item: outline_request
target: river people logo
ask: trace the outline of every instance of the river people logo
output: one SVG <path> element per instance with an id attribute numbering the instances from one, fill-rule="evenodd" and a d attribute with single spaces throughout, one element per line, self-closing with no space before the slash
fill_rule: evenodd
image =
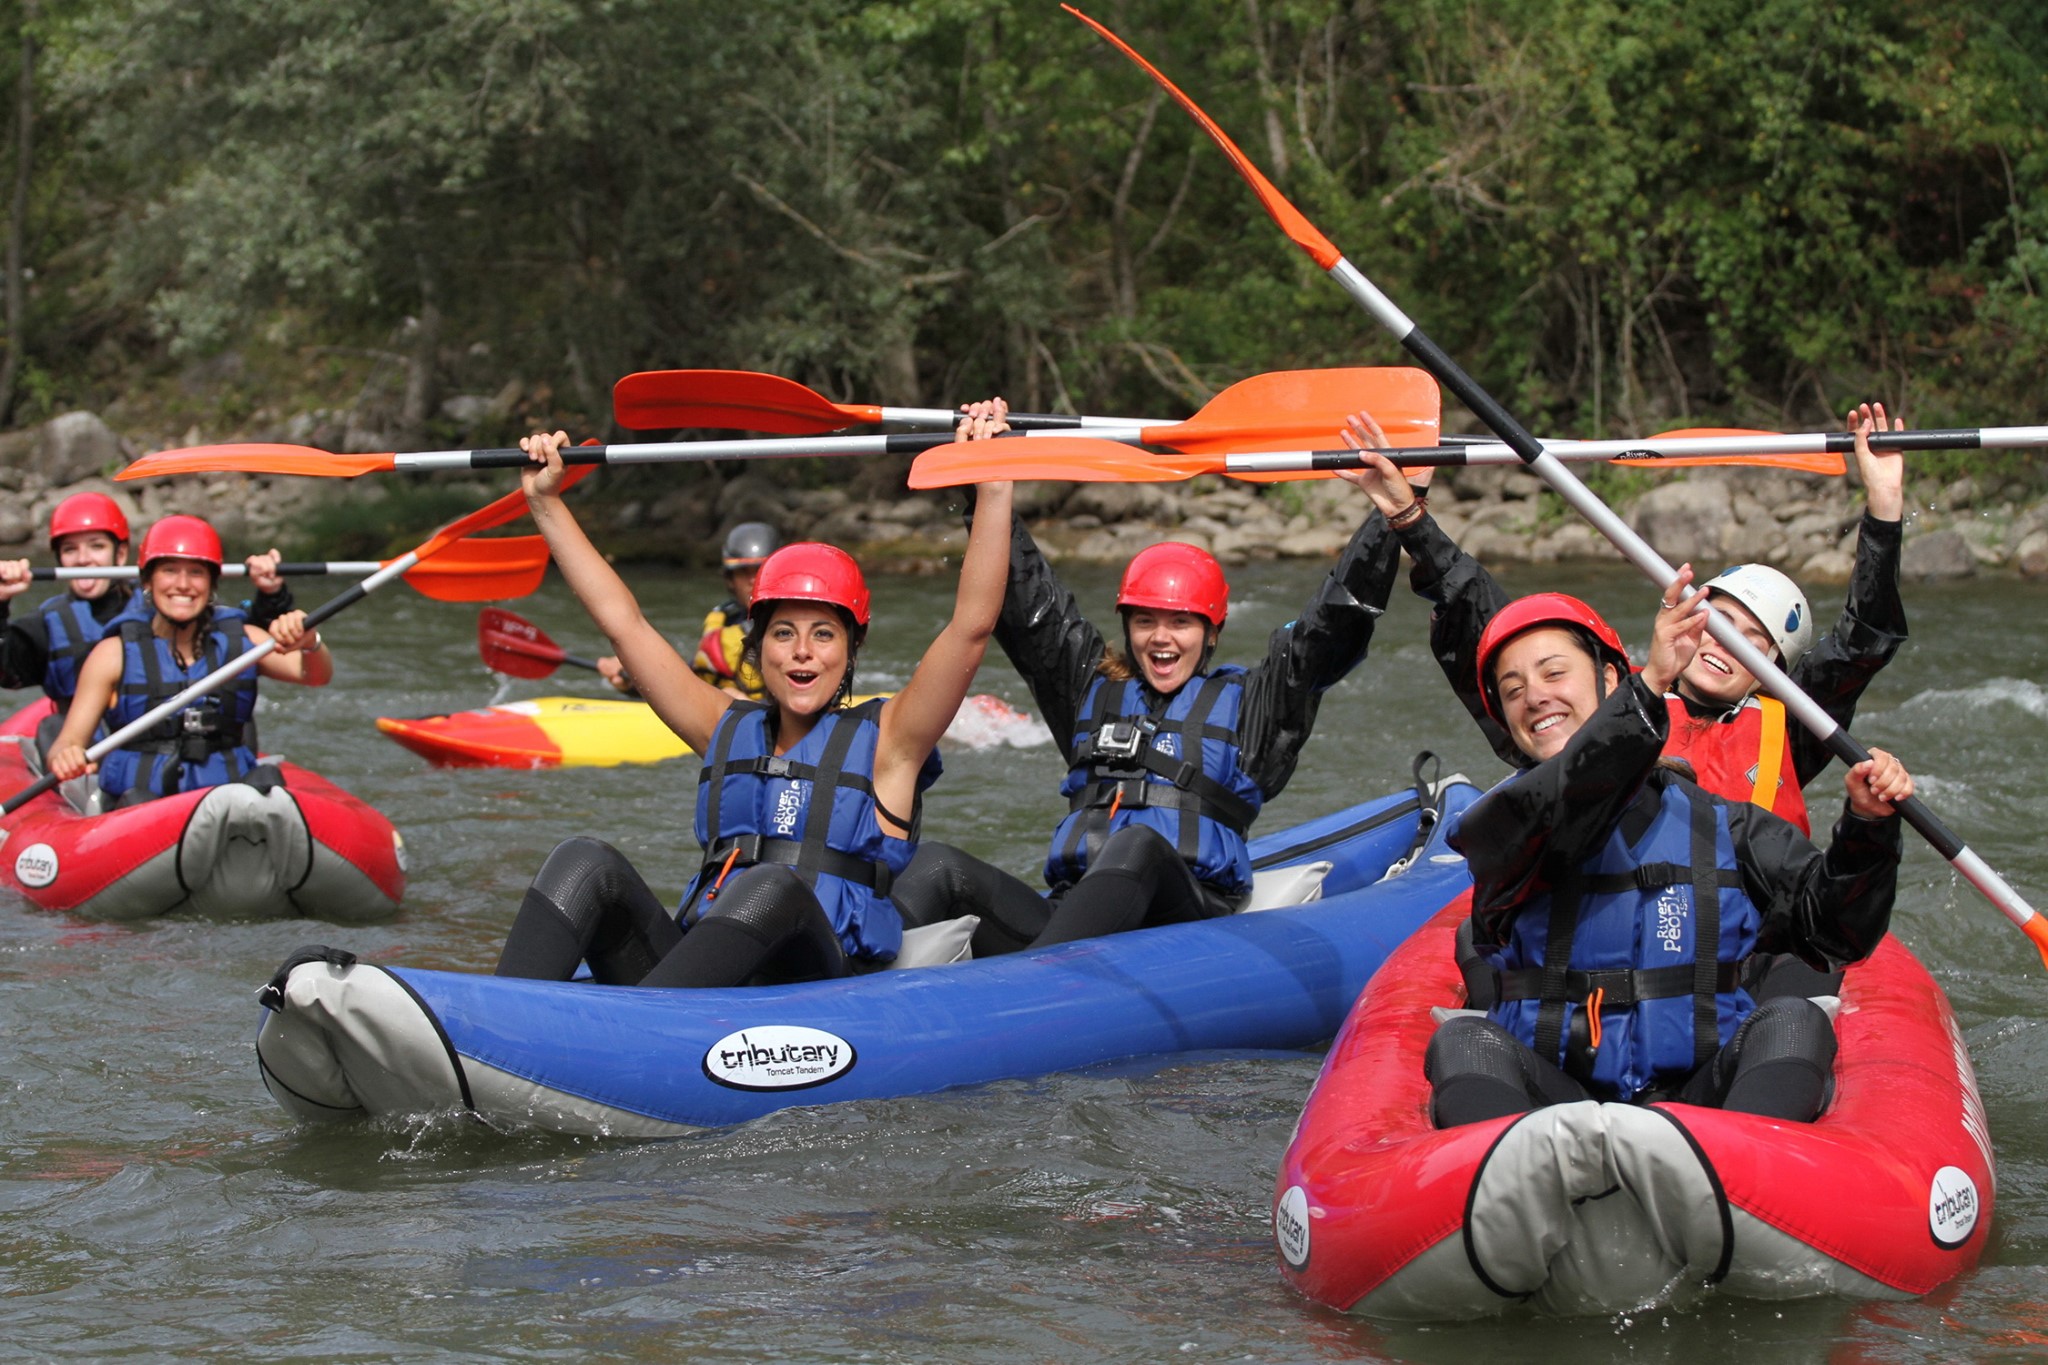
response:
<path id="1" fill-rule="evenodd" d="M 768 1025 L 739 1030 L 720 1039 L 707 1050 L 702 1063 L 706 1076 L 717 1084 L 748 1091 L 778 1091 L 817 1087 L 848 1073 L 857 1059 L 852 1044 L 832 1033 L 804 1026 Z"/>
<path id="2" fill-rule="evenodd" d="M 59 874 L 59 860 L 53 848 L 45 843 L 36 843 L 24 849 L 17 855 L 14 866 L 15 876 L 21 885 L 34 888 L 45 888 L 54 882 Z"/>

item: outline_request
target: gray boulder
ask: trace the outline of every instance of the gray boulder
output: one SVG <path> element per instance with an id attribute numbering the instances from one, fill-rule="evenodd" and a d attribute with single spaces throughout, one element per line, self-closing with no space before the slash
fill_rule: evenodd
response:
<path id="1" fill-rule="evenodd" d="M 1944 529 L 1908 539 L 1903 544 L 1901 569 L 1904 577 L 1916 580 L 1936 580 L 1971 576 L 1977 572 L 1977 559 L 1965 537 L 1955 529 Z"/>
<path id="2" fill-rule="evenodd" d="M 1637 503 L 1630 520 L 1636 532 L 1673 564 L 1687 562 L 1703 567 L 1718 564 L 1724 557 L 1724 533 L 1734 522 L 1734 505 L 1725 482 L 1718 479 L 1696 477 L 1659 486 L 1646 493 Z"/>
<path id="3" fill-rule="evenodd" d="M 53 485 L 64 485 L 95 476 L 126 463 L 127 456 L 122 440 L 96 413 L 78 410 L 55 417 L 34 430 L 26 467 Z"/>

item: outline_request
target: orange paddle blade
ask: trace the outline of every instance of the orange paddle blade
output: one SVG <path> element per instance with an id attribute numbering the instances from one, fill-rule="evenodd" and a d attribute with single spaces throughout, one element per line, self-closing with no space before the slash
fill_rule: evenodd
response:
<path id="1" fill-rule="evenodd" d="M 1341 448 L 1345 418 L 1361 409 L 1373 414 L 1395 446 L 1435 445 L 1441 428 L 1441 395 L 1436 381 L 1425 371 L 1414 367 L 1355 367 L 1259 374 L 1230 385 L 1184 423 L 1146 430 L 1147 441 L 1186 453 L 1219 454 L 1260 451 Z"/>
<path id="2" fill-rule="evenodd" d="M 1847 469 L 1840 453 L 1815 452 L 1777 452 L 1765 454 L 1741 454 L 1678 456 L 1651 455 L 1647 457 L 1623 456 L 1614 458 L 1610 463 L 1656 467 L 1732 466 L 1773 468 L 1831 476 L 1843 476 Z M 1778 436 L 1782 433 L 1751 429 L 1693 428 L 1660 432 L 1654 439 L 1712 438 L 1717 437 L 1749 438 Z"/>
<path id="3" fill-rule="evenodd" d="M 1251 186 L 1270 215 L 1286 235 L 1309 254 L 1322 269 L 1329 270 L 1342 259 L 1342 252 L 1286 199 L 1208 115 L 1149 62 L 1110 30 L 1069 4 L 1061 7 L 1094 30 L 1144 70 L 1193 117 Z"/>
<path id="4" fill-rule="evenodd" d="M 879 406 L 836 404 L 802 384 L 775 375 L 746 371 L 712 370 L 638 372 L 621 378 L 614 387 L 614 413 L 621 426 L 634 430 L 659 430 L 675 428 L 726 428 L 798 435 L 825 434 L 853 424 L 881 422 Z"/>
<path id="5" fill-rule="evenodd" d="M 1036 480 L 1080 482 L 1174 482 L 1225 469 L 1223 456 L 1181 453 L 1157 454 L 1114 442 L 1086 437 L 1037 436 L 954 443 L 925 451 L 914 458 L 908 484 L 915 490 L 1002 480 Z"/>
<path id="6" fill-rule="evenodd" d="M 539 587 L 550 558 L 545 539 L 537 535 L 497 539 L 463 539 L 452 542 L 402 574 L 408 585 L 430 599 L 452 602 L 478 602 L 529 595 Z"/>
<path id="7" fill-rule="evenodd" d="M 306 446 L 272 443 L 227 443 L 214 445 L 173 449 L 143 455 L 114 476 L 116 482 L 187 473 L 241 472 L 351 478 L 368 473 L 395 469 L 395 453 L 337 454 Z"/>

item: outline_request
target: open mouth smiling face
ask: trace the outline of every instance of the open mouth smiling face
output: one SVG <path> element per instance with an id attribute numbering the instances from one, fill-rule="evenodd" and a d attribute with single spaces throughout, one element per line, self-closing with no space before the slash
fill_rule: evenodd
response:
<path id="1" fill-rule="evenodd" d="M 1126 612 L 1127 645 L 1144 682 L 1153 690 L 1163 694 L 1174 692 L 1192 678 L 1214 638 L 1208 620 L 1191 612 L 1169 612 L 1133 607 Z"/>
<path id="2" fill-rule="evenodd" d="M 770 694 L 782 706 L 803 715 L 825 710 L 836 698 L 848 663 L 847 631 L 838 614 L 829 608 L 803 603 L 792 603 L 777 608 L 769 623 L 761 647 L 762 672 Z"/>

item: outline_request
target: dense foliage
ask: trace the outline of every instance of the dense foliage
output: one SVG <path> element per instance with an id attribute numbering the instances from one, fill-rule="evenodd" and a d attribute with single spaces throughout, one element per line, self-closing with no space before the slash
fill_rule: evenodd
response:
<path id="1" fill-rule="evenodd" d="M 519 388 L 530 415 L 600 422 L 612 378 L 640 367 L 723 366 L 777 370 L 846 399 L 944 402 L 1001 390 L 1023 406 L 1166 412 L 1259 369 L 1396 359 L 1392 346 L 1288 244 L 1185 116 L 1050 0 L 781 0 L 765 6 L 647 0 L 13 0 L 6 44 L 34 39 L 31 189 L 17 232 L 30 285 L 12 420 L 30 420 L 228 353 L 269 383 L 317 389 L 324 358 L 341 357 L 390 432 L 427 434 L 447 394 Z M 1866 395 L 1901 401 L 1922 421 L 2036 420 L 2048 353 L 2048 12 L 2032 0 L 1350 0 L 1096 0 L 1108 21 L 1198 98 L 1337 242 L 1493 389 L 1547 429 L 1593 435 L 1706 419 L 1815 422 Z"/>

